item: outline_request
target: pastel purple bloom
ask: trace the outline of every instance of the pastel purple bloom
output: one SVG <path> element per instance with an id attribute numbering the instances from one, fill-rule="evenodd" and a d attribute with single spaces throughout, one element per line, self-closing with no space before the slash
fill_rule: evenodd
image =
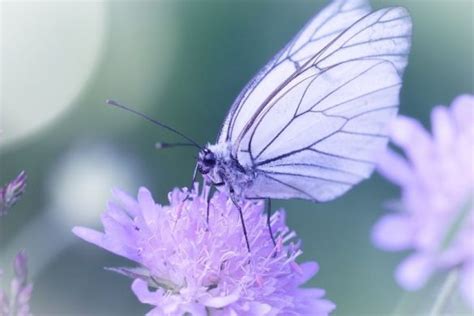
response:
<path id="1" fill-rule="evenodd" d="M 403 150 L 405 158 L 393 151 L 387 151 L 380 160 L 379 171 L 388 179 L 401 187 L 401 197 L 399 210 L 381 218 L 373 229 L 373 242 L 380 248 L 391 251 L 411 249 L 415 252 L 402 262 L 396 271 L 396 279 L 401 286 L 408 290 L 415 290 L 421 288 L 435 271 L 442 270 L 460 269 L 460 289 L 467 301 L 474 307 L 474 209 L 473 205 L 474 189 L 474 168 L 473 164 L 474 142 L 474 95 L 463 95 L 455 99 L 449 108 L 438 106 L 434 108 L 431 118 L 432 136 L 415 120 L 405 117 L 397 118 L 391 129 L 391 140 Z"/>
<path id="2" fill-rule="evenodd" d="M 21 171 L 19 175 L 14 179 L 0 188 L 0 216 L 5 215 L 8 209 L 14 205 L 18 201 L 20 197 L 24 192 L 26 188 L 26 184 L 27 176 L 25 172 Z"/>
<path id="3" fill-rule="evenodd" d="M 270 220 L 277 240 L 277 248 L 273 246 L 266 224 L 266 216 L 262 215 L 263 204 L 247 202 L 242 204 L 251 250 L 251 254 L 247 250 L 238 211 L 225 193 L 216 192 L 211 200 L 209 226 L 206 222 L 207 186 L 199 194 L 197 186 L 191 191 L 175 189 L 169 195 L 169 205 L 157 205 L 148 190 L 140 187 L 137 200 L 120 191 L 114 191 L 114 201 L 110 202 L 102 218 L 104 233 L 81 227 L 74 228 L 73 232 L 81 238 L 107 250 L 136 262 L 139 266 L 135 268 L 116 268 L 112 270 L 134 278 L 132 290 L 141 302 L 154 306 L 148 315 L 328 315 L 336 306 L 324 298 L 325 292 L 321 289 L 300 287 L 317 273 L 318 265 L 314 262 L 308 262 L 298 265 L 295 260 L 302 252 L 294 232 L 285 225 L 285 213 L 277 210 Z"/>
<path id="4" fill-rule="evenodd" d="M 10 284 L 10 290 L 8 296 L 6 292 L 0 289 L 0 316 L 27 316 L 31 315 L 29 304 L 33 287 L 33 285 L 27 281 L 28 274 L 26 253 L 24 251 L 20 251 L 15 258 L 13 263 L 14 277 Z M 1 275 L 1 269 L 0 271 L 0 277 Z"/>

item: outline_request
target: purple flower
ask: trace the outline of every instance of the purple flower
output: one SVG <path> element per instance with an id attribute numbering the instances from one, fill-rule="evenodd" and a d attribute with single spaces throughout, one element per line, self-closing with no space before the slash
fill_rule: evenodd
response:
<path id="1" fill-rule="evenodd" d="M 17 255 L 13 263 L 13 267 L 15 276 L 10 284 L 10 296 L 8 297 L 5 291 L 0 289 L 0 316 L 26 316 L 31 315 L 29 305 L 29 301 L 31 297 L 33 286 L 32 284 L 27 282 L 27 259 L 25 251 L 20 251 Z M 0 275 L 1 277 L 1 270 Z"/>
<path id="2" fill-rule="evenodd" d="M 14 205 L 18 201 L 20 197 L 24 192 L 26 188 L 26 184 L 27 176 L 23 170 L 16 178 L 8 183 L 2 187 L 0 187 L 0 216 L 5 215 L 8 209 Z"/>
<path id="3" fill-rule="evenodd" d="M 314 262 L 308 262 L 298 265 L 295 260 L 302 252 L 298 242 L 293 241 L 296 236 L 285 224 L 285 213 L 277 210 L 271 219 L 271 225 L 277 240 L 277 247 L 272 244 L 266 224 L 266 216 L 262 215 L 263 204 L 247 202 L 242 204 L 251 250 L 251 254 L 247 250 L 238 211 L 225 193 L 216 192 L 211 200 L 209 226 L 206 221 L 208 187 L 198 194 L 197 185 L 193 191 L 174 189 L 169 195 L 170 205 L 163 206 L 156 204 L 148 190 L 140 187 L 137 200 L 119 191 L 114 191 L 115 201 L 109 202 L 107 210 L 101 217 L 105 232 L 101 233 L 87 228 L 77 227 L 72 231 L 81 238 L 116 254 L 134 261 L 140 265 L 136 268 L 117 268 L 113 270 L 133 278 L 132 290 L 141 302 L 155 306 L 148 315 L 183 315 L 189 313 L 194 315 L 326 315 L 335 308 L 333 303 L 322 298 L 326 293 L 321 289 L 300 287 L 317 273 L 318 265 Z"/>
<path id="4" fill-rule="evenodd" d="M 405 152 L 405 158 L 393 151 L 389 151 L 380 159 L 379 172 L 388 179 L 401 187 L 401 198 L 397 211 L 382 217 L 375 226 L 373 232 L 373 242 L 380 248 L 391 251 L 413 249 L 414 253 L 402 262 L 396 271 L 396 279 L 401 286 L 408 290 L 415 290 L 421 288 L 435 271 L 460 269 L 460 289 L 467 301 L 474 307 L 474 209 L 473 205 L 474 189 L 474 169 L 473 164 L 474 142 L 474 95 L 464 95 L 455 99 L 449 108 L 441 106 L 434 108 L 431 118 L 433 136 L 429 134 L 417 121 L 406 117 L 399 117 L 394 123 L 391 130 L 391 140 Z"/>

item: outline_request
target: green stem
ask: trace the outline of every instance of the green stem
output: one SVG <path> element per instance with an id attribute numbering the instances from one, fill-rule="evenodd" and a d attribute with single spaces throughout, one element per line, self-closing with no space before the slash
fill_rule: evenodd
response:
<path id="1" fill-rule="evenodd" d="M 457 282 L 459 271 L 458 273 L 458 269 L 454 269 L 450 271 L 442 285 L 437 297 L 432 307 L 429 316 L 437 316 L 442 315 L 444 309 L 445 309 L 446 305 L 454 290 Z"/>

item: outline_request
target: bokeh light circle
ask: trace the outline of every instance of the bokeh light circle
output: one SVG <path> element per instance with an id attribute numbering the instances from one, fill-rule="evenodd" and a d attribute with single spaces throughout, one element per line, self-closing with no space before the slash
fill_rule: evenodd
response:
<path id="1" fill-rule="evenodd" d="M 49 208 L 54 213 L 54 218 L 62 224 L 68 227 L 79 225 L 98 225 L 100 219 L 99 216 L 106 206 L 107 201 L 111 196 L 112 188 L 136 188 L 139 180 L 143 176 L 137 163 L 131 156 L 121 152 L 109 144 L 102 143 L 89 143 L 78 144 L 59 158 L 47 184 L 51 204 Z"/>
<path id="2" fill-rule="evenodd" d="M 32 134 L 36 132 L 59 116 L 71 104 L 91 75 L 100 56 L 105 28 L 105 4 L 99 1 L 95 2 L 25 1 L 2 2 L 1 83 L 0 131 L 2 130 L 2 145 L 6 145 Z"/>

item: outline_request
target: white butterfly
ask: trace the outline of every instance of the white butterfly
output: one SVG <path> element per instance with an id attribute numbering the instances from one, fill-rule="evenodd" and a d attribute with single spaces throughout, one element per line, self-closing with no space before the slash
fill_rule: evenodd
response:
<path id="1" fill-rule="evenodd" d="M 374 155 L 388 143 L 384 132 L 386 123 L 396 115 L 399 102 L 399 93 L 410 47 L 411 35 L 411 20 L 407 10 L 401 7 L 391 7 L 372 12 L 366 0 L 335 0 L 314 17 L 247 85 L 236 99 L 226 118 L 216 144 L 208 144 L 199 154 L 197 169 L 208 182 L 225 186 L 232 196 L 244 198 L 274 198 L 279 199 L 300 198 L 322 202 L 336 198 L 364 179 L 368 178 L 374 169 Z"/>
<path id="2" fill-rule="evenodd" d="M 238 204 L 239 199 L 280 199 L 299 198 L 322 202 L 336 198 L 364 179 L 368 178 L 374 169 L 374 156 L 386 146 L 385 126 L 397 113 L 402 77 L 410 49 L 412 24 L 407 10 L 401 7 L 391 7 L 372 12 L 367 0 L 334 0 L 308 23 L 247 85 L 234 102 L 225 120 L 216 144 L 209 144 L 203 148 L 189 138 L 172 128 L 112 101 L 108 102 L 138 114 L 180 135 L 201 149 L 196 167 L 207 182 L 226 189 L 240 212 L 245 236 L 246 232 L 241 209 Z"/>

